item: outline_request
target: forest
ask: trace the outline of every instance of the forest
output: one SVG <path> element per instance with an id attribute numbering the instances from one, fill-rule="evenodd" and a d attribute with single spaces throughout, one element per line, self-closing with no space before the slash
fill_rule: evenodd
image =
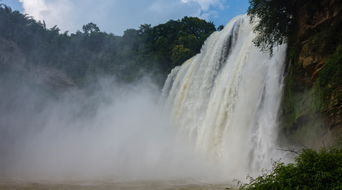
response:
<path id="1" fill-rule="evenodd" d="M 163 85 L 164 80 L 172 68 L 178 65 L 199 52 L 203 43 L 208 36 L 216 30 L 215 26 L 213 23 L 194 17 L 185 17 L 179 20 L 171 20 L 163 24 L 152 26 L 148 24 L 143 24 L 137 29 L 128 29 L 124 32 L 123 36 L 119 36 L 101 31 L 99 27 L 94 23 L 85 24 L 82 29 L 74 33 L 65 32 L 61 32 L 57 25 L 48 29 L 43 21 L 37 21 L 29 16 L 13 10 L 4 4 L 0 4 L 0 38 L 2 44 L 9 43 L 17 49 L 25 60 L 22 67 L 28 69 L 33 67 L 54 69 L 66 74 L 75 85 L 82 86 L 84 82 L 90 78 L 98 75 L 102 75 L 114 76 L 117 81 L 127 83 L 135 81 L 139 79 L 147 73 L 153 77 L 159 85 Z M 13 69 L 13 65 L 6 64 L 6 51 L 0 52 L 0 67 L 3 72 L 9 69 Z"/>

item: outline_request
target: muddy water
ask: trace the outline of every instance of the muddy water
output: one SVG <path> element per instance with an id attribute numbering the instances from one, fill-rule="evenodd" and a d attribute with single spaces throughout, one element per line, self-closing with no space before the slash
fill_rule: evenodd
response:
<path id="1" fill-rule="evenodd" d="M 164 182 L 140 182 L 118 183 L 90 183 L 92 184 L 80 183 L 76 184 L 76 183 L 63 184 L 63 183 L 59 184 L 43 183 L 15 183 L 11 182 L 11 183 L 5 182 L 7 183 L 0 183 L 0 190 L 225 190 L 232 189 L 230 185 L 224 184 L 188 184 L 184 183 Z"/>

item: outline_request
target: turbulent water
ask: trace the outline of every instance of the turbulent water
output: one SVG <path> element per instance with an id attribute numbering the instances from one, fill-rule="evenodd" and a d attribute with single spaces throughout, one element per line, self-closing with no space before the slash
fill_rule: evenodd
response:
<path id="1" fill-rule="evenodd" d="M 174 124 L 189 140 L 200 151 L 208 155 L 208 158 L 222 163 L 223 167 L 231 178 L 241 179 L 248 175 L 258 174 L 263 169 L 269 169 L 272 164 L 272 160 L 279 159 L 280 155 L 277 149 L 277 116 L 282 92 L 284 63 L 286 46 L 274 47 L 273 57 L 267 52 L 262 52 L 252 43 L 256 35 L 253 31 L 253 26 L 249 21 L 249 17 L 244 15 L 232 19 L 224 29 L 211 35 L 205 43 L 200 53 L 173 70 L 169 75 L 163 90 L 164 97 L 172 115 Z"/>

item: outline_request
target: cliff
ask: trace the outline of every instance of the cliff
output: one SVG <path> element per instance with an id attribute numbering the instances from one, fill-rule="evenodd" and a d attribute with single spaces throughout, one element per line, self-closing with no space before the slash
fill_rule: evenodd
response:
<path id="1" fill-rule="evenodd" d="M 295 29 L 293 33 L 289 38 L 287 66 L 286 70 L 284 94 L 282 103 L 281 120 L 283 133 L 286 139 L 299 145 L 306 147 L 315 148 L 333 145 L 342 146 L 342 59 L 342 3 L 338 0 L 326 0 L 302 1 L 292 0 L 295 8 L 294 12 L 296 20 Z"/>

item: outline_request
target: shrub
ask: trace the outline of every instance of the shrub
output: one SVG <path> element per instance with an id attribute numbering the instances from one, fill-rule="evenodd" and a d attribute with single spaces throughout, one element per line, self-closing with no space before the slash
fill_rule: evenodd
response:
<path id="1" fill-rule="evenodd" d="M 295 160 L 295 163 L 286 165 L 282 163 L 276 164 L 272 172 L 261 176 L 251 180 L 249 184 L 246 184 L 240 187 L 241 190 L 303 190 L 307 189 L 314 190 L 333 190 L 342 189 L 342 149 L 329 149 L 331 150 L 323 149 L 318 152 L 309 149 L 305 149 Z"/>

